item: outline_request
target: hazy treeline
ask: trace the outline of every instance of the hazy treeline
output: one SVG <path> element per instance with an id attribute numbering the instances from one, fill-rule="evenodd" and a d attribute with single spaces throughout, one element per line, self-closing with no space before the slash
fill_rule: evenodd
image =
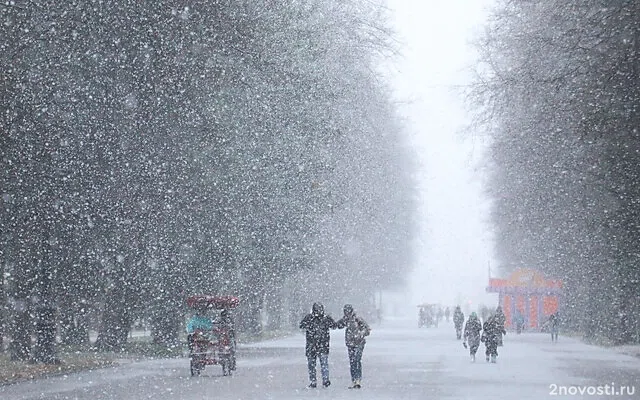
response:
<path id="1" fill-rule="evenodd" d="M 583 333 L 586 337 L 618 343 L 640 342 L 640 157 L 640 1 L 571 1 L 549 0 L 513 1 L 499 0 L 479 47 L 482 61 L 473 96 L 490 128 L 492 143 L 490 153 L 493 170 L 489 180 L 499 257 L 505 268 L 527 267 L 539 269 L 548 276 L 564 280 L 566 296 L 562 313 L 568 327 Z"/>
<path id="2" fill-rule="evenodd" d="M 293 323 L 315 299 L 367 303 L 375 290 L 400 284 L 411 263 L 411 240 L 414 224 L 413 163 L 388 91 L 375 69 L 378 60 L 392 53 L 384 8 L 370 1 L 253 0 L 249 1 L 201 0 L 141 0 L 15 1 L 0 4 L 0 263 L 2 316 L 16 356 L 29 358 L 30 334 L 36 332 L 39 346 L 46 350 L 48 337 L 37 328 L 55 320 L 63 341 L 85 343 L 90 320 L 98 320 L 98 346 L 115 350 L 125 342 L 133 321 L 142 318 L 150 322 L 155 341 L 173 344 L 184 321 L 185 297 L 195 293 L 236 294 L 243 300 L 238 314 L 241 329 L 259 331 L 261 315 L 274 329 Z"/>

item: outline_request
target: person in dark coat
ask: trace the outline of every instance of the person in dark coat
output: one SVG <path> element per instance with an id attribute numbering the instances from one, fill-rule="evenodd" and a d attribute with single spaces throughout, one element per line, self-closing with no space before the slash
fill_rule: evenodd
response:
<path id="1" fill-rule="evenodd" d="M 337 323 L 338 329 L 346 328 L 345 333 L 345 342 L 348 352 L 350 364 L 350 371 L 352 382 L 351 388 L 361 388 L 362 370 L 362 366 L 361 361 L 364 347 L 366 343 L 365 337 L 369 335 L 371 330 L 368 324 L 361 318 L 356 315 L 352 305 L 346 304 L 343 309 L 344 315 Z"/>
<path id="2" fill-rule="evenodd" d="M 498 339 L 501 335 L 506 334 L 506 332 L 497 319 L 495 315 L 491 315 L 484 323 L 483 328 L 483 333 L 482 337 L 485 344 L 486 351 L 485 352 L 487 362 L 491 361 L 492 363 L 496 363 L 498 354 L 497 350 L 498 344 Z"/>
<path id="3" fill-rule="evenodd" d="M 461 339 L 462 334 L 462 330 L 464 322 L 464 315 L 462 311 L 461 310 L 460 306 L 456 306 L 453 316 L 453 319 L 456 332 L 456 337 L 457 339 Z"/>
<path id="4" fill-rule="evenodd" d="M 465 325 L 464 332 L 464 343 L 466 349 L 467 342 L 470 352 L 471 361 L 475 363 L 475 356 L 480 344 L 482 325 L 476 313 L 472 312 L 470 316 Z"/>
<path id="5" fill-rule="evenodd" d="M 316 361 L 319 357 L 323 384 L 324 387 L 328 387 L 331 383 L 329 377 L 328 357 L 330 345 L 330 329 L 336 329 L 337 325 L 332 317 L 325 314 L 323 305 L 319 303 L 314 303 L 312 307 L 312 312 L 304 317 L 300 323 L 300 329 L 306 330 L 306 347 L 305 352 L 308 362 L 308 369 L 310 382 L 309 387 L 313 388 L 317 387 L 316 372 Z"/>
<path id="6" fill-rule="evenodd" d="M 552 342 L 557 342 L 558 338 L 559 326 L 560 322 L 558 313 L 557 312 L 555 313 L 550 315 L 549 318 L 548 323 L 551 334 Z"/>

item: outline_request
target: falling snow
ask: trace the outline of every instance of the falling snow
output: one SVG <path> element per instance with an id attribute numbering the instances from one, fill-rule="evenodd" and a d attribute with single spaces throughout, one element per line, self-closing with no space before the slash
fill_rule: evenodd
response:
<path id="1" fill-rule="evenodd" d="M 425 263 L 424 231 L 455 242 L 455 255 L 465 255 L 467 220 L 438 232 L 424 217 L 423 191 L 438 191 L 420 182 L 422 150 L 413 147 L 412 135 L 437 136 L 438 124 L 413 127 L 402 111 L 409 99 L 400 99 L 387 70 L 408 48 L 397 38 L 393 22 L 394 0 L 125 1 L 117 0 L 37 1 L 13 0 L 0 3 L 0 381 L 15 368 L 69 366 L 62 354 L 102 358 L 107 354 L 124 354 L 144 342 L 157 360 L 121 363 L 120 367 L 76 375 L 71 369 L 51 387 L 16 385 L 4 392 L 18 398 L 118 398 L 133 394 L 113 383 L 143 377 L 151 384 L 136 397 L 174 398 L 202 386 L 178 372 L 184 362 L 185 324 L 194 312 L 185 301 L 191 295 L 236 296 L 241 300 L 232 313 L 247 368 L 240 388 L 224 384 L 236 397 L 295 398 L 305 393 L 292 386 L 306 380 L 306 359 L 298 360 L 300 321 L 315 301 L 334 311 L 350 302 L 373 327 L 366 347 L 380 398 L 393 398 L 392 386 L 409 398 L 439 397 L 486 398 L 490 383 L 477 392 L 457 385 L 475 377 L 499 384 L 515 373 L 521 381 L 509 383 L 509 393 L 542 396 L 556 378 L 588 384 L 615 376 L 634 382 L 639 368 L 635 358 L 614 356 L 571 339 L 564 349 L 577 355 L 562 359 L 537 331 L 506 341 L 498 368 L 481 370 L 454 356 L 448 321 L 431 332 L 417 329 L 406 292 L 418 271 L 436 278 L 429 284 L 447 290 L 477 265 L 450 266 L 448 255 L 439 251 L 441 267 Z M 595 345 L 632 346 L 640 344 L 640 176 L 639 105 L 640 9 L 634 1 L 615 2 L 542 0 L 521 1 L 495 0 L 472 45 L 478 53 L 471 82 L 448 89 L 461 93 L 475 119 L 467 131 L 487 143 L 478 184 L 491 204 L 476 217 L 489 225 L 484 249 L 498 263 L 493 269 L 504 276 L 525 267 L 562 282 L 560 329 Z M 526 377 L 529 357 L 550 368 Z M 413 46 L 450 40 L 445 33 L 439 37 L 420 36 Z M 428 306 L 455 307 L 451 293 Z M 474 305 L 484 321 L 496 306 Z M 431 103 L 435 110 L 419 110 L 437 121 L 439 97 Z M 291 338 L 248 345 L 243 342 L 287 335 Z M 441 199 L 453 214 L 463 215 L 452 200 Z M 615 362 L 625 362 L 616 375 L 604 373 Z M 331 366 L 346 377 L 346 366 L 333 361 Z M 454 10 L 422 5 L 426 13 Z M 436 268 L 446 268 L 445 275 L 428 274 Z M 465 12 L 464 0 L 456 0 L 459 12 Z"/>

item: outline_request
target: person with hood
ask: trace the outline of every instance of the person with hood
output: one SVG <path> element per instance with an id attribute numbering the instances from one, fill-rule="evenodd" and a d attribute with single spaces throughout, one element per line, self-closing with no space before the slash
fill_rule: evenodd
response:
<path id="1" fill-rule="evenodd" d="M 483 328 L 483 334 L 481 340 L 483 339 L 486 349 L 485 353 L 487 362 L 496 363 L 498 354 L 497 350 L 498 344 L 498 339 L 501 335 L 506 334 L 506 332 L 499 322 L 495 315 L 491 315 L 484 323 Z"/>
<path id="2" fill-rule="evenodd" d="M 505 331 L 506 316 L 505 315 L 500 305 L 496 308 L 495 316 L 497 325 L 500 332 Z M 503 337 L 502 333 L 500 333 L 497 339 L 498 339 L 498 346 L 503 346 Z"/>
<path id="3" fill-rule="evenodd" d="M 330 329 L 336 329 L 337 325 L 333 318 L 329 315 L 325 314 L 323 305 L 320 303 L 314 303 L 312 307 L 312 312 L 304 317 L 300 323 L 300 329 L 306 330 L 306 344 L 305 353 L 308 363 L 308 370 L 310 383 L 309 388 L 317 388 L 316 371 L 316 360 L 319 359 L 320 363 L 323 386 L 328 387 L 331 383 L 329 377 L 329 372 L 328 359 L 330 344 Z"/>
<path id="4" fill-rule="evenodd" d="M 464 322 L 464 315 L 462 311 L 461 310 L 460 306 L 456 306 L 455 311 L 454 309 L 453 319 L 456 332 L 456 337 L 458 340 L 461 339 L 462 333 L 462 329 Z"/>
<path id="5" fill-rule="evenodd" d="M 476 312 L 472 312 L 464 327 L 464 339 L 463 344 L 466 349 L 467 347 L 467 342 L 470 352 L 471 361 L 475 363 L 475 356 L 480 344 L 480 340 L 481 336 L 480 332 L 482 331 L 482 324 L 477 316 Z"/>
<path id="6" fill-rule="evenodd" d="M 558 339 L 559 325 L 560 324 L 558 312 L 557 312 L 550 315 L 549 318 L 548 322 L 549 328 L 551 335 L 552 342 L 557 342 Z"/>
<path id="7" fill-rule="evenodd" d="M 350 364 L 350 371 L 352 382 L 351 388 L 361 388 L 362 370 L 362 366 L 361 361 L 364 347 L 366 343 L 365 337 L 369 335 L 371 330 L 368 324 L 361 318 L 357 316 L 352 305 L 346 304 L 343 309 L 344 316 L 337 323 L 337 327 L 340 329 L 346 328 L 345 333 L 345 342 L 348 352 Z"/>

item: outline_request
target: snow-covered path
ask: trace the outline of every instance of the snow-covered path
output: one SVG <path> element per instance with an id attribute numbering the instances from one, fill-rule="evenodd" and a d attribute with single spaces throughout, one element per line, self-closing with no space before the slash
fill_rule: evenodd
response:
<path id="1" fill-rule="evenodd" d="M 414 321 L 395 321 L 374 327 L 365 349 L 363 360 L 363 390 L 348 390 L 349 376 L 348 361 L 341 331 L 333 332 L 330 358 L 331 388 L 306 389 L 307 377 L 303 335 L 245 346 L 239 351 L 237 371 L 233 377 L 223 377 L 219 366 L 207 367 L 202 376 L 194 378 L 189 377 L 188 359 L 155 360 L 127 364 L 111 368 L 0 387 L 0 400 L 28 399 L 202 399 L 208 398 L 229 399 L 431 399 L 520 399 L 571 398 L 607 399 L 640 398 L 640 359 L 592 346 L 561 336 L 558 344 L 552 344 L 548 336 L 539 334 L 507 335 L 504 347 L 499 348 L 500 356 L 497 364 L 484 363 L 482 345 L 477 363 L 472 363 L 450 324 L 442 324 L 438 329 L 417 329 Z M 613 387 L 608 390 L 622 391 L 622 386 L 636 385 L 634 395 L 589 395 L 605 384 Z M 564 389 L 573 393 L 583 390 L 584 394 L 560 395 Z"/>

